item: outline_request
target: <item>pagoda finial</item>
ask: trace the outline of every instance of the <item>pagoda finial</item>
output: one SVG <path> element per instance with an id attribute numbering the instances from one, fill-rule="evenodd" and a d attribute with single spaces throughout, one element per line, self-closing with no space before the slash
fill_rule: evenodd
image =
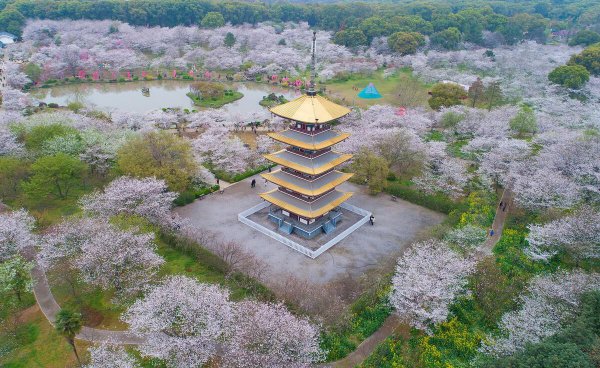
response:
<path id="1" fill-rule="evenodd" d="M 316 31 L 313 31 L 312 47 L 311 66 L 311 78 L 309 86 L 308 94 L 313 96 L 317 93 L 315 91 L 316 71 L 316 55 L 315 57 L 316 49 Z"/>

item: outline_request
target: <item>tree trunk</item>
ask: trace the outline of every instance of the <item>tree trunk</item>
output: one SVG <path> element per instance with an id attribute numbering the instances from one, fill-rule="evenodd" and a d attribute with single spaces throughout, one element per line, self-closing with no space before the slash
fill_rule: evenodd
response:
<path id="1" fill-rule="evenodd" d="M 81 365 L 81 361 L 76 348 L 74 339 L 70 338 L 71 339 L 68 339 L 69 344 L 71 345 L 77 360 L 79 365 Z"/>

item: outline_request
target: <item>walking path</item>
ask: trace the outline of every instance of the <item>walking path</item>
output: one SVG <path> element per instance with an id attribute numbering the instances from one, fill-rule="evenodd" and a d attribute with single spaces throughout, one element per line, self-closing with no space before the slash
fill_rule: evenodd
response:
<path id="1" fill-rule="evenodd" d="M 396 314 L 392 314 L 387 318 L 382 326 L 374 333 L 360 344 L 357 349 L 344 358 L 340 360 L 330 363 L 330 367 L 343 368 L 349 368 L 354 367 L 362 363 L 377 347 L 377 346 L 403 326 L 403 322 Z M 500 203 L 507 204 L 503 211 L 503 206 L 498 205 L 492 227 L 494 231 L 494 236 L 488 236 L 488 238 L 476 251 L 475 256 L 478 261 L 487 256 L 492 254 L 492 250 L 499 240 L 503 230 L 505 221 L 511 205 L 512 201 L 511 193 L 510 189 L 504 189 Z"/>
<path id="2" fill-rule="evenodd" d="M 25 257 L 34 262 L 34 267 L 31 272 L 32 279 L 34 284 L 33 289 L 35 298 L 42 312 L 51 324 L 54 325 L 56 315 L 61 309 L 54 297 L 51 291 L 45 274 L 43 269 L 35 258 L 35 249 L 29 248 L 24 251 Z M 81 340 L 97 343 L 110 343 L 122 345 L 136 345 L 144 342 L 144 338 L 136 335 L 128 331 L 118 331 L 98 329 L 84 326 L 76 337 Z"/>

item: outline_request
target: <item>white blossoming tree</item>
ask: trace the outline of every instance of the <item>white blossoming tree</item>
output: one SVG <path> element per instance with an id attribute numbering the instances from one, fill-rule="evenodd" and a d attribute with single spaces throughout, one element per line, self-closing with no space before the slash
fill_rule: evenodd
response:
<path id="1" fill-rule="evenodd" d="M 232 337 L 228 342 L 223 366 L 228 367 L 263 367 L 267 368 L 284 367 L 296 368 L 309 367 L 323 358 L 323 353 L 319 346 L 319 332 L 318 328 L 305 319 L 294 316 L 281 304 L 266 304 L 253 301 L 243 301 L 236 306 L 236 315 Z"/>
<path id="2" fill-rule="evenodd" d="M 498 336 L 490 336 L 481 348 L 483 352 L 497 356 L 509 355 L 523 348 L 527 343 L 536 343 L 547 337 L 551 336 L 559 331 L 563 323 L 567 322 L 576 314 L 579 304 L 581 295 L 587 291 L 600 290 L 600 274 L 589 274 L 579 271 L 561 272 L 555 274 L 537 277 L 532 280 L 528 288 L 528 293 L 521 297 L 521 306 L 518 310 L 506 313 L 500 323 L 502 334 Z"/>
<path id="3" fill-rule="evenodd" d="M 165 361 L 168 367 L 198 367 L 205 363 L 218 352 L 218 344 L 230 333 L 234 306 L 229 300 L 228 292 L 215 285 L 202 284 L 193 279 L 183 276 L 172 276 L 148 292 L 143 299 L 136 301 L 123 316 L 123 320 L 129 324 L 131 330 L 136 333 L 143 334 L 147 339 L 139 348 L 142 355 L 161 359 Z"/>
<path id="4" fill-rule="evenodd" d="M 32 233 L 35 225 L 35 221 L 33 217 L 28 214 L 25 210 L 19 210 L 17 211 L 0 214 L 0 261 L 8 259 L 16 255 L 21 251 L 29 247 L 33 247 L 37 242 L 37 236 Z"/>
<path id="5" fill-rule="evenodd" d="M 96 215 L 104 217 L 108 217 L 119 214 L 124 214 L 137 215 L 145 218 L 154 223 L 165 225 L 170 225 L 172 221 L 170 211 L 173 201 L 178 195 L 168 191 L 165 181 L 152 178 L 139 179 L 128 177 L 120 177 L 107 185 L 102 192 L 97 192 L 82 198 L 81 203 L 84 211 L 92 215 Z"/>
<path id="6" fill-rule="evenodd" d="M 155 252 L 154 235 L 149 233 L 143 234 L 137 234 L 131 231 L 124 231 L 102 219 L 83 219 L 78 221 L 64 223 L 56 227 L 44 237 L 39 255 L 39 259 L 44 266 L 62 265 L 64 260 L 70 267 L 78 270 L 83 280 L 105 289 L 114 288 L 120 296 L 135 293 L 143 288 L 153 277 L 164 260 Z"/>
<path id="7" fill-rule="evenodd" d="M 562 250 L 565 250 L 572 254 L 576 259 L 589 258 L 600 258 L 600 212 L 589 207 L 585 207 L 574 214 L 542 225 L 529 225 L 529 234 L 527 238 L 529 245 L 526 252 L 531 258 L 535 259 L 548 260 Z"/>
<path id="8" fill-rule="evenodd" d="M 115 345 L 102 345 L 95 347 L 88 348 L 90 355 L 90 362 L 84 368 L 139 368 L 140 366 L 135 360 L 134 358 L 127 354 L 123 348 Z"/>
<path id="9" fill-rule="evenodd" d="M 463 292 L 467 282 L 466 277 L 473 272 L 474 261 L 464 258 L 453 252 L 446 243 L 436 240 L 429 240 L 415 244 L 400 257 L 398 261 L 395 274 L 392 280 L 392 289 L 390 300 L 399 315 L 408 319 L 413 326 L 422 329 L 428 329 L 431 324 L 437 323 L 445 320 L 448 315 L 448 306 L 459 294 Z"/>

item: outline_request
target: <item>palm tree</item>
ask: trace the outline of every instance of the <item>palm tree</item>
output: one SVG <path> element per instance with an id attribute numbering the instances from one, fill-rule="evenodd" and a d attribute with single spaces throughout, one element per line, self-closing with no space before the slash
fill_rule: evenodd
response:
<path id="1" fill-rule="evenodd" d="M 60 334 L 66 338 L 68 342 L 72 347 L 78 362 L 81 363 L 75 344 L 75 337 L 77 333 L 81 330 L 82 326 L 82 321 L 81 314 L 70 311 L 71 310 L 62 309 L 56 314 L 55 324 L 55 328 Z"/>

